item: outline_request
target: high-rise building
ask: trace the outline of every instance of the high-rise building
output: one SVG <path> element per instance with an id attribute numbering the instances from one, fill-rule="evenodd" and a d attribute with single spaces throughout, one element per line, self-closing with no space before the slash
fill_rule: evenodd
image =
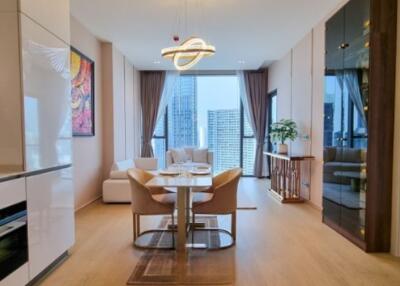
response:
<path id="1" fill-rule="evenodd" d="M 241 154 L 240 150 L 241 146 L 240 125 L 240 109 L 227 109 L 225 110 L 212 110 L 208 111 L 208 147 L 214 154 L 214 172 L 217 173 L 231 168 L 240 166 L 241 160 Z M 243 159 L 242 163 L 243 173 L 246 175 L 253 175 L 256 143 L 254 138 L 243 138 Z M 247 136 L 252 136 L 253 133 L 251 128 L 246 119 L 245 121 L 243 133 Z"/>
<path id="2" fill-rule="evenodd" d="M 197 123 L 197 82 L 195 76 L 181 76 L 174 90 L 174 94 L 169 101 L 168 106 L 168 147 L 173 148 L 187 146 L 198 146 Z"/>
<path id="3" fill-rule="evenodd" d="M 240 166 L 240 111 L 237 109 L 229 109 L 225 110 L 208 110 L 208 147 L 214 154 L 214 172 L 217 173 L 227 169 Z"/>
<path id="4" fill-rule="evenodd" d="M 255 140 L 253 131 L 248 121 L 246 115 L 244 119 L 243 129 L 243 133 L 244 137 L 243 136 L 242 151 L 243 149 L 242 164 L 243 174 L 246 175 L 253 175 L 254 173 L 255 154 L 256 150 L 256 140 Z"/>

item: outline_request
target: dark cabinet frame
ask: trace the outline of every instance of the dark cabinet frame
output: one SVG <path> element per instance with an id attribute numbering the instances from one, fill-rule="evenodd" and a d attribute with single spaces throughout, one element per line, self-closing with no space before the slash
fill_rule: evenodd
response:
<path id="1" fill-rule="evenodd" d="M 360 240 L 344 229 L 324 218 L 324 222 L 346 237 L 367 252 L 390 252 L 391 236 L 392 188 L 392 178 L 394 127 L 395 80 L 396 62 L 397 0 L 370 0 L 370 23 L 369 82 L 368 127 L 367 178 L 366 210 L 365 225 L 365 241 Z"/>
<path id="2" fill-rule="evenodd" d="M 395 78 L 396 64 L 397 6 L 397 0 L 371 0 L 370 63 L 369 86 L 369 111 L 368 115 L 369 125 L 369 143 L 367 156 L 368 172 L 366 211 L 366 251 L 373 252 L 385 252 L 390 251 L 392 198 L 392 178 L 394 127 Z"/>

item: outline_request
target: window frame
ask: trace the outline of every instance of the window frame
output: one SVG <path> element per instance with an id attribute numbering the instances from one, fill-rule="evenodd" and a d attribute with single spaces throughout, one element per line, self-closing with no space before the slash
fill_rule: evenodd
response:
<path id="1" fill-rule="evenodd" d="M 243 169 L 244 157 L 243 159 L 244 154 L 243 150 L 244 144 L 244 140 L 249 139 L 254 139 L 255 137 L 254 133 L 250 136 L 244 134 L 244 108 L 242 100 L 240 98 L 240 104 L 239 108 L 240 112 L 240 152 L 239 156 L 240 156 L 239 166 Z M 206 70 L 201 72 L 185 72 L 180 74 L 180 76 L 194 76 L 198 77 L 205 76 L 211 76 L 215 77 L 222 76 L 237 76 L 236 72 L 232 71 L 221 72 L 217 71 L 207 72 Z M 166 144 L 165 145 L 165 152 L 167 152 L 169 147 L 168 144 L 169 139 L 168 138 L 168 105 L 165 110 L 164 121 L 164 132 L 163 136 L 153 135 L 152 139 L 164 139 Z M 252 175 L 241 175 L 244 177 L 256 177 L 253 173 Z"/>
<path id="2" fill-rule="evenodd" d="M 272 112 L 272 100 L 275 96 L 275 100 L 277 100 L 277 96 L 278 94 L 277 89 L 275 89 L 267 94 L 268 98 L 268 103 L 269 101 L 268 107 L 267 126 L 267 131 L 265 140 L 267 140 L 267 150 L 268 152 L 272 152 L 273 150 L 273 145 L 269 137 L 269 136 L 271 129 L 271 124 L 273 123 Z"/>

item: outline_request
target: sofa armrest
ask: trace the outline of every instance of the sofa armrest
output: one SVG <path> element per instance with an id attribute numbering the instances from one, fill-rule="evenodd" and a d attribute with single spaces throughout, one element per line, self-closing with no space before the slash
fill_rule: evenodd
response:
<path id="1" fill-rule="evenodd" d="M 173 164 L 173 161 L 172 152 L 168 150 L 166 153 L 166 167 L 168 167 Z"/>
<path id="2" fill-rule="evenodd" d="M 134 161 L 135 167 L 139 169 L 148 170 L 157 170 L 158 166 L 158 159 L 156 158 L 136 158 Z"/>
<path id="3" fill-rule="evenodd" d="M 213 167 L 213 153 L 212 151 L 208 151 L 207 157 L 207 161 L 210 166 Z"/>

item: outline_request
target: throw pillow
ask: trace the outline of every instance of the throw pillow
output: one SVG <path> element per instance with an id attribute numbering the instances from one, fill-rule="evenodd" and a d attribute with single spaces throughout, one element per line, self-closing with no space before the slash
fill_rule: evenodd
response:
<path id="1" fill-rule="evenodd" d="M 174 163 L 182 163 L 186 162 L 187 158 L 185 150 L 182 148 L 178 148 L 180 149 L 173 149 L 171 150 L 172 154 L 172 156 Z"/>
<path id="2" fill-rule="evenodd" d="M 185 159 L 188 160 L 193 161 L 193 150 L 196 148 L 190 147 L 184 147 L 184 149 L 186 153 L 187 158 Z"/>
<path id="3" fill-rule="evenodd" d="M 194 149 L 193 152 L 193 162 L 200 163 L 208 163 L 208 149 L 204 148 L 206 149 Z"/>

